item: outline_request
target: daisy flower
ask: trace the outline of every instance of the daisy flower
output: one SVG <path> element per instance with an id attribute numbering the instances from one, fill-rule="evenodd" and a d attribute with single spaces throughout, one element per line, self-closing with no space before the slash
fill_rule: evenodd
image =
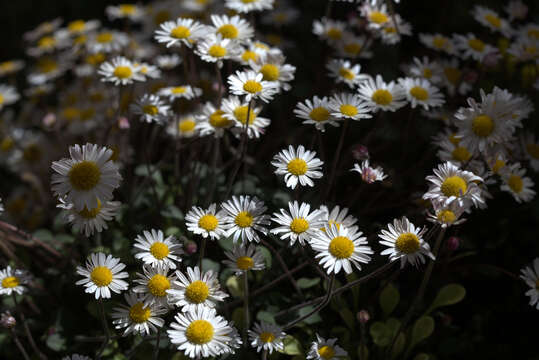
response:
<path id="1" fill-rule="evenodd" d="M 160 29 L 155 31 L 155 39 L 160 43 L 165 43 L 167 48 L 173 46 L 180 46 L 184 45 L 188 47 L 192 47 L 193 43 L 204 37 L 207 33 L 206 26 L 192 19 L 186 18 L 179 18 L 174 21 L 166 21 L 160 25 Z"/>
<path id="2" fill-rule="evenodd" d="M 128 283 L 122 279 L 128 278 L 128 273 L 120 271 L 126 267 L 121 263 L 119 258 L 115 258 L 111 255 L 107 255 L 103 253 L 92 253 L 86 261 L 86 267 L 77 266 L 77 273 L 85 278 L 76 282 L 76 285 L 84 285 L 86 293 L 95 293 L 95 298 L 111 298 L 111 291 L 118 293 L 128 288 Z"/>
<path id="3" fill-rule="evenodd" d="M 0 62 L 0 77 L 7 76 L 15 73 L 24 68 L 25 64 L 26 63 L 22 60 L 8 60 L 10 61 L 6 61 Z"/>
<path id="4" fill-rule="evenodd" d="M 344 119 L 359 120 L 372 117 L 369 113 L 370 110 L 366 102 L 361 99 L 358 95 L 349 93 L 340 93 L 335 95 L 330 99 L 329 108 L 330 106 L 331 115 L 337 118 Z"/>
<path id="5" fill-rule="evenodd" d="M 303 124 L 314 124 L 316 129 L 324 133 L 326 124 L 338 127 L 339 123 L 331 114 L 329 108 L 329 101 L 327 97 L 318 98 L 318 96 L 314 96 L 312 100 L 308 99 L 304 100 L 304 102 L 298 102 L 294 110 L 294 114 L 299 118 L 304 119 Z"/>
<path id="6" fill-rule="evenodd" d="M 531 298 L 529 302 L 530 306 L 535 306 L 539 311 L 539 258 L 535 258 L 533 262 L 533 266 L 527 266 L 521 270 L 521 274 L 520 276 L 530 288 L 525 294 Z"/>
<path id="7" fill-rule="evenodd" d="M 189 85 L 177 85 L 179 86 L 166 87 L 159 90 L 158 95 L 163 97 L 167 97 L 171 103 L 176 99 L 182 98 L 189 100 L 193 99 L 202 95 L 202 90 L 199 88 L 193 87 Z"/>
<path id="8" fill-rule="evenodd" d="M 116 6 L 107 6 L 105 10 L 107 15 L 110 20 L 123 19 L 128 19 L 132 21 L 137 22 L 141 20 L 145 14 L 145 12 L 143 8 L 134 4 L 120 4 Z"/>
<path id="9" fill-rule="evenodd" d="M 312 342 L 311 347 L 307 355 L 307 359 L 326 360 L 338 360 L 347 357 L 348 353 L 343 349 L 340 346 L 336 345 L 337 339 L 335 338 L 326 340 L 317 334 L 316 335 L 316 341 Z"/>
<path id="10" fill-rule="evenodd" d="M 0 85 L 0 110 L 2 110 L 4 106 L 6 106 L 15 103 L 20 97 L 20 96 L 17 92 L 16 88 L 12 86 L 1 84 Z"/>
<path id="11" fill-rule="evenodd" d="M 525 157 L 529 160 L 529 164 L 534 171 L 539 171 L 539 141 L 537 141 L 535 136 L 532 132 L 527 132 L 523 134 L 522 145 Z"/>
<path id="12" fill-rule="evenodd" d="M 221 204 L 221 206 L 225 213 L 224 220 L 224 227 L 226 230 L 226 236 L 233 236 L 233 242 L 236 243 L 240 238 L 242 244 L 249 242 L 260 242 L 258 231 L 264 235 L 268 234 L 266 226 L 270 224 L 270 217 L 263 214 L 267 209 L 262 202 L 257 197 L 243 196 L 238 197 L 234 196 L 229 200 Z"/>
<path id="13" fill-rule="evenodd" d="M 320 171 L 323 163 L 320 159 L 316 158 L 316 152 L 307 150 L 300 144 L 296 150 L 291 144 L 288 149 L 284 149 L 273 157 L 271 164 L 276 167 L 275 173 L 278 175 L 284 175 L 284 179 L 287 187 L 295 189 L 299 181 L 301 186 L 308 186 L 313 187 L 315 183 L 311 180 L 321 178 L 324 174 Z"/>
<path id="14" fill-rule="evenodd" d="M 192 115 L 187 115 L 176 119 L 172 119 L 167 126 L 166 131 L 171 137 L 190 138 L 196 136 L 198 133 L 197 123 L 199 122 L 198 118 Z"/>
<path id="15" fill-rule="evenodd" d="M 124 33 L 118 31 L 106 30 L 106 29 L 102 31 L 93 35 L 89 39 L 86 43 L 86 47 L 90 53 L 108 53 L 119 52 L 128 45 L 130 40 L 128 36 Z"/>
<path id="16" fill-rule="evenodd" d="M 420 262 L 425 264 L 425 256 L 435 260 L 435 256 L 431 253 L 429 244 L 424 241 L 422 237 L 426 231 L 426 228 L 421 229 L 412 224 L 405 216 L 400 219 L 394 219 L 393 224 L 387 224 L 388 230 L 382 230 L 378 236 L 381 238 L 380 244 L 387 246 L 388 248 L 382 251 L 380 255 L 389 255 L 390 262 L 400 259 L 401 263 L 401 269 L 408 262 L 414 266 L 418 266 Z"/>
<path id="17" fill-rule="evenodd" d="M 403 35 L 410 36 L 412 35 L 412 28 L 411 24 L 403 20 L 399 14 L 395 14 L 391 22 L 387 24 L 378 30 L 377 35 L 382 39 L 382 43 L 392 45 L 397 43 L 401 40 Z"/>
<path id="18" fill-rule="evenodd" d="M 28 274 L 22 270 L 13 269 L 8 265 L 6 269 L 0 270 L 0 295 L 6 295 L 10 296 L 13 292 L 14 293 L 21 295 L 27 290 L 24 285 L 28 282 L 29 278 Z"/>
<path id="19" fill-rule="evenodd" d="M 321 38 L 331 44 L 337 44 L 344 37 L 346 29 L 346 23 L 341 21 L 324 18 L 320 20 L 315 20 L 313 23 L 313 33 Z"/>
<path id="20" fill-rule="evenodd" d="M 365 2 L 360 8 L 361 14 L 368 21 L 368 25 L 367 25 L 369 29 L 380 29 L 388 25 L 392 22 L 391 16 L 387 9 L 387 5 L 385 3 L 380 5 L 372 5 Z"/>
<path id="21" fill-rule="evenodd" d="M 335 78 L 337 83 L 344 83 L 352 89 L 361 84 L 362 82 L 367 80 L 369 76 L 364 74 L 360 74 L 361 65 L 357 64 L 352 66 L 350 61 L 339 59 L 333 59 L 326 66 L 329 71 L 332 78 Z"/>
<path id="22" fill-rule="evenodd" d="M 90 20 L 86 21 L 80 19 L 69 22 L 67 25 L 67 30 L 70 35 L 75 36 L 92 32 L 99 28 L 101 26 L 101 22 L 98 20 Z"/>
<path id="23" fill-rule="evenodd" d="M 498 13 L 486 7 L 480 5 L 476 5 L 472 11 L 472 14 L 475 20 L 479 22 L 482 25 L 488 28 L 494 32 L 499 32 L 508 38 L 511 34 L 511 29 L 509 23 L 504 19 L 500 17 Z"/>
<path id="24" fill-rule="evenodd" d="M 498 50 L 494 47 L 486 43 L 479 39 L 473 34 L 470 33 L 466 35 L 455 35 L 455 40 L 456 46 L 461 52 L 461 57 L 465 59 L 470 58 L 481 62 L 487 54 L 497 54 Z"/>
<path id="25" fill-rule="evenodd" d="M 142 260 L 144 264 L 155 266 L 159 265 L 166 266 L 171 269 L 176 269 L 176 262 L 181 262 L 182 260 L 179 255 L 183 254 L 182 245 L 176 242 L 176 240 L 172 235 L 165 238 L 162 231 L 153 229 L 150 231 L 143 231 L 143 236 L 139 235 L 136 237 L 134 247 L 136 252 L 134 258 Z"/>
<path id="26" fill-rule="evenodd" d="M 321 231 L 325 231 L 325 227 L 333 225 L 337 226 L 338 230 L 342 226 L 348 229 L 349 232 L 353 233 L 357 232 L 358 228 L 355 224 L 358 221 L 356 217 L 348 214 L 349 208 L 340 208 L 337 204 L 330 212 L 327 206 L 323 205 L 319 207 L 322 215 L 321 214 L 321 219 L 324 225 L 320 229 Z"/>
<path id="27" fill-rule="evenodd" d="M 86 237 L 90 237 L 95 232 L 101 232 L 108 227 L 106 222 L 114 219 L 118 215 L 121 203 L 117 201 L 102 201 L 98 200 L 98 206 L 90 210 L 86 206 L 80 211 L 75 210 L 73 203 L 66 202 L 63 198 L 59 198 L 60 203 L 56 206 L 64 210 L 63 217 L 64 221 L 71 224 L 76 232 L 82 232 Z"/>
<path id="28" fill-rule="evenodd" d="M 244 274 L 246 272 L 251 270 L 256 271 L 263 270 L 265 267 L 265 260 L 263 255 L 261 251 L 254 246 L 253 244 L 249 244 L 249 246 L 239 245 L 234 245 L 232 251 L 226 251 L 225 254 L 229 260 L 223 260 L 223 263 L 227 265 L 231 269 L 238 275 Z"/>
<path id="29" fill-rule="evenodd" d="M 437 153 L 439 159 L 444 162 L 449 161 L 456 164 L 457 166 L 461 166 L 467 163 L 472 159 L 473 153 L 466 147 L 461 144 L 459 138 L 457 142 L 453 142 L 449 139 L 444 138 L 436 144 L 441 148 Z"/>
<path id="30" fill-rule="evenodd" d="M 215 308 L 218 302 L 223 301 L 229 295 L 221 291 L 217 273 L 215 273 L 211 270 L 201 273 L 199 267 L 187 267 L 187 277 L 181 271 L 176 271 L 177 280 L 173 282 L 172 288 L 167 291 L 169 295 L 169 302 L 181 308 L 181 312 L 191 312 L 203 308 Z"/>
<path id="31" fill-rule="evenodd" d="M 529 177 L 525 176 L 526 172 L 526 168 L 521 168 L 520 164 L 516 163 L 509 166 L 501 171 L 502 179 L 503 183 L 500 188 L 502 190 L 510 193 L 518 203 L 531 201 L 535 197 L 536 193 L 533 189 L 534 183 Z"/>
<path id="32" fill-rule="evenodd" d="M 170 54 L 166 55 L 162 55 L 158 56 L 155 58 L 155 62 L 159 68 L 163 69 L 164 70 L 169 70 L 173 69 L 179 65 L 180 63 L 181 65 L 182 60 L 179 55 L 175 54 Z"/>
<path id="33" fill-rule="evenodd" d="M 442 106 L 445 102 L 444 97 L 437 87 L 433 86 L 428 80 L 419 78 L 406 78 L 398 80 L 404 90 L 405 95 L 411 106 L 413 109 L 417 106 L 422 106 L 425 110 L 429 110 L 429 108 Z"/>
<path id="34" fill-rule="evenodd" d="M 265 132 L 265 128 L 272 122 L 268 119 L 257 115 L 262 111 L 262 107 L 257 107 L 252 104 L 251 103 L 250 112 L 248 103 L 240 101 L 240 99 L 236 96 L 231 96 L 223 100 L 222 105 L 222 109 L 224 112 L 223 116 L 234 122 L 232 130 L 236 136 L 240 136 L 245 131 L 245 127 L 248 119 L 247 130 L 247 136 L 250 138 L 257 138 Z"/>
<path id="35" fill-rule="evenodd" d="M 271 354 L 275 350 L 281 352 L 284 350 L 284 345 L 283 340 L 286 335 L 279 326 L 273 324 L 262 322 L 258 322 L 260 323 L 255 323 L 253 330 L 248 330 L 249 339 L 252 347 L 257 349 L 257 352 L 263 351 L 267 351 Z"/>
<path id="36" fill-rule="evenodd" d="M 201 113 L 195 116 L 198 118 L 197 127 L 200 133 L 200 136 L 213 135 L 219 138 L 223 136 L 226 129 L 232 126 L 234 122 L 226 117 L 223 110 L 219 109 L 210 102 L 207 102 L 202 108 Z"/>
<path id="37" fill-rule="evenodd" d="M 263 76 L 262 80 L 273 82 L 277 82 L 279 87 L 285 91 L 291 90 L 291 86 L 288 83 L 293 80 L 296 69 L 295 67 L 289 64 L 285 64 L 286 58 L 279 52 L 269 52 L 264 58 L 260 59 L 256 62 L 252 61 L 250 63 L 251 68 L 256 72 L 262 74 Z"/>
<path id="38" fill-rule="evenodd" d="M 218 356 L 224 353 L 235 352 L 230 347 L 233 340 L 234 330 L 223 317 L 216 314 L 216 310 L 212 308 L 201 307 L 196 310 L 176 314 L 174 320 L 170 325 L 171 329 L 167 331 L 171 343 L 175 345 L 181 351 L 190 358 L 213 357 Z"/>
<path id="39" fill-rule="evenodd" d="M 235 41 L 228 38 L 224 38 L 220 35 L 210 34 L 202 40 L 198 42 L 195 52 L 203 60 L 207 62 L 217 62 L 218 66 L 222 68 L 223 60 L 238 57 L 241 52 L 241 48 L 238 42 Z"/>
<path id="40" fill-rule="evenodd" d="M 123 304 L 114 308 L 111 316 L 116 329 L 124 329 L 122 336 L 126 336 L 132 333 L 135 335 L 139 334 L 143 336 L 149 335 L 158 331 L 158 328 L 162 328 L 165 322 L 160 316 L 165 314 L 168 310 L 156 304 L 148 305 L 145 306 L 141 298 L 136 293 L 128 292 L 124 295 L 127 306 Z"/>
<path id="41" fill-rule="evenodd" d="M 52 175 L 52 189 L 56 196 L 61 197 L 65 197 L 66 202 L 73 203 L 75 211 L 82 211 L 85 207 L 88 211 L 97 208 L 99 205 L 98 201 L 104 202 L 112 199 L 112 193 L 114 189 L 118 187 L 121 179 L 118 169 L 118 165 L 113 162 L 111 158 L 113 151 L 104 147 L 99 148 L 97 144 L 88 144 L 81 146 L 78 144 L 69 148 L 70 158 L 66 158 L 53 162 L 51 167 L 56 173 Z"/>
<path id="42" fill-rule="evenodd" d="M 221 35 L 224 39 L 228 39 L 244 43 L 254 36 L 254 30 L 247 20 L 243 19 L 237 15 L 230 17 L 226 15 L 217 15 L 213 14 L 215 15 L 211 15 L 211 21 L 214 28 L 215 33 Z"/>
<path id="43" fill-rule="evenodd" d="M 274 5 L 274 0 L 225 0 L 225 7 L 226 7 L 239 13 L 248 13 L 253 11 L 272 10 Z"/>
<path id="44" fill-rule="evenodd" d="M 223 235 L 225 231 L 224 226 L 224 218 L 225 214 L 223 210 L 216 211 L 216 204 L 214 203 L 209 205 L 208 209 L 203 209 L 194 205 L 186 215 L 185 219 L 187 230 L 195 234 L 200 235 L 204 238 L 210 237 L 213 240 L 219 240 Z"/>
<path id="45" fill-rule="evenodd" d="M 141 294 L 144 305 L 145 306 L 157 304 L 168 309 L 169 305 L 167 297 L 167 292 L 171 287 L 172 283 L 177 279 L 174 273 L 169 274 L 169 268 L 160 264 L 153 266 L 145 264 L 143 266 L 143 273 L 137 273 L 138 279 L 134 280 L 135 283 L 139 284 L 131 290 L 136 293 Z"/>
<path id="46" fill-rule="evenodd" d="M 431 222 L 439 224 L 442 228 L 446 228 L 453 225 L 458 225 L 465 222 L 467 219 L 460 218 L 464 212 L 468 210 L 466 207 L 462 206 L 456 201 L 454 201 L 446 205 L 442 202 L 434 200 L 432 201 L 433 209 L 432 213 L 429 212 L 427 220 Z"/>
<path id="47" fill-rule="evenodd" d="M 160 69 L 156 66 L 143 62 L 141 63 L 135 63 L 136 70 L 142 75 L 147 78 L 156 79 L 160 78 L 161 77 L 161 73 Z"/>
<path id="48" fill-rule="evenodd" d="M 230 91 L 236 95 L 245 96 L 245 101 L 249 102 L 252 99 L 260 99 L 266 103 L 273 99 L 273 95 L 277 93 L 279 88 L 277 83 L 263 80 L 264 75 L 253 71 L 236 71 L 236 74 L 230 75 L 228 78 L 228 83 L 230 86 Z"/>
<path id="49" fill-rule="evenodd" d="M 457 201 L 461 207 L 472 203 L 475 207 L 485 202 L 481 195 L 481 189 L 476 185 L 484 180 L 482 178 L 468 171 L 461 170 L 454 164 L 447 162 L 439 165 L 437 169 L 433 169 L 434 175 L 430 175 L 425 178 L 431 183 L 428 191 L 423 196 L 423 200 L 431 199 L 441 202 L 446 206 L 453 201 Z"/>
<path id="50" fill-rule="evenodd" d="M 358 89 L 359 97 L 366 101 L 367 106 L 369 107 L 371 111 L 375 112 L 379 110 L 393 112 L 406 105 L 406 101 L 403 87 L 393 81 L 385 83 L 381 75 L 377 75 L 374 80 L 371 76 L 365 81 L 361 83 Z"/>
<path id="51" fill-rule="evenodd" d="M 419 38 L 422 43 L 430 49 L 438 51 L 442 51 L 450 55 L 454 55 L 456 52 L 456 47 L 453 40 L 450 38 L 441 34 L 437 33 L 434 34 L 420 33 Z"/>
<path id="52" fill-rule="evenodd" d="M 100 80 L 107 82 L 112 82 L 116 85 L 125 85 L 133 83 L 135 81 L 145 81 L 144 76 L 139 73 L 137 69 L 131 61 L 126 58 L 122 56 L 118 56 L 113 58 L 111 62 L 103 62 L 100 66 L 98 72 L 103 78 Z"/>
<path id="53" fill-rule="evenodd" d="M 171 110 L 169 105 L 168 105 L 158 96 L 151 94 L 145 94 L 134 103 L 130 105 L 130 111 L 134 114 L 140 117 L 141 121 L 150 123 L 154 122 L 159 123 L 164 123 L 168 116 Z"/>
<path id="54" fill-rule="evenodd" d="M 352 264 L 360 271 L 362 269 L 360 263 L 367 263 L 372 259 L 368 255 L 374 253 L 368 245 L 366 239 L 361 231 L 353 231 L 343 226 L 331 225 L 325 225 L 324 231 L 319 231 L 310 240 L 310 244 L 313 250 L 317 253 L 315 257 L 326 270 L 328 274 L 338 274 L 342 268 L 347 275 L 353 271 Z"/>
<path id="55" fill-rule="evenodd" d="M 336 45 L 337 54 L 341 57 L 355 59 L 361 58 L 368 59 L 372 57 L 373 53 L 368 49 L 370 45 L 366 36 L 357 36 L 347 33 L 345 33 L 340 41 Z"/>
<path id="56" fill-rule="evenodd" d="M 408 71 L 414 77 L 423 78 L 434 84 L 438 84 L 442 79 L 442 73 L 443 71 L 439 63 L 430 60 L 428 57 L 425 56 L 421 59 L 414 57 L 413 62 Z"/>
<path id="57" fill-rule="evenodd" d="M 293 246 L 297 240 L 303 246 L 307 240 L 307 243 L 318 232 L 320 227 L 323 226 L 320 220 L 321 212 L 317 210 L 310 212 L 310 205 L 302 202 L 300 206 L 297 201 L 287 203 L 289 207 L 289 213 L 284 209 L 280 209 L 280 213 L 274 213 L 272 219 L 272 220 L 280 225 L 280 226 L 271 230 L 272 234 L 280 235 L 281 240 L 289 239 L 289 246 Z"/>
<path id="58" fill-rule="evenodd" d="M 350 171 L 354 171 L 360 174 L 363 181 L 369 184 L 371 184 L 377 181 L 381 181 L 388 177 L 385 175 L 382 168 L 378 167 L 374 168 L 369 165 L 369 160 L 367 159 L 360 164 L 354 164 L 354 168 L 350 169 Z"/>

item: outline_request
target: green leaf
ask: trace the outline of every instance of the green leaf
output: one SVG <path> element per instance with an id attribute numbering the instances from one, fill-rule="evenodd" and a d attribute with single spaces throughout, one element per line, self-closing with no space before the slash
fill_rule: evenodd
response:
<path id="1" fill-rule="evenodd" d="M 342 308 L 339 312 L 340 315 L 343 320 L 346 324 L 349 329 L 352 330 L 354 329 L 355 319 L 355 317 L 351 310 L 347 308 Z"/>
<path id="2" fill-rule="evenodd" d="M 182 220 L 184 219 L 184 215 L 180 209 L 179 209 L 174 205 L 168 205 L 162 210 L 161 210 L 160 214 L 164 217 L 178 220 Z"/>
<path id="3" fill-rule="evenodd" d="M 256 319 L 267 323 L 276 324 L 274 314 L 271 313 L 266 311 L 259 311 L 256 316 Z"/>
<path id="4" fill-rule="evenodd" d="M 412 334 L 410 346 L 408 350 L 409 351 L 418 343 L 423 340 L 429 337 L 433 332 L 435 327 L 435 323 L 433 318 L 429 316 L 424 316 L 416 320 L 412 329 Z"/>
<path id="5" fill-rule="evenodd" d="M 202 261 L 202 266 L 204 271 L 211 270 L 217 274 L 219 273 L 220 269 L 220 265 L 219 263 L 214 261 L 207 258 L 204 258 Z"/>
<path id="6" fill-rule="evenodd" d="M 380 322 L 375 322 L 370 326 L 369 332 L 372 338 L 374 343 L 378 346 L 383 347 L 387 346 L 391 340 L 391 330 L 384 323 Z"/>
<path id="7" fill-rule="evenodd" d="M 239 327 L 240 330 L 243 330 L 245 326 L 244 315 L 244 311 L 243 307 L 239 307 L 235 309 L 232 314 L 232 320 L 234 321 L 234 325 L 238 327 Z"/>
<path id="8" fill-rule="evenodd" d="M 383 311 L 386 316 L 390 315 L 394 310 L 398 304 L 400 300 L 400 293 L 392 284 L 388 284 L 383 290 L 380 295 L 379 302 L 381 307 Z"/>
<path id="9" fill-rule="evenodd" d="M 318 278 L 320 277 L 311 279 L 307 278 L 301 278 L 297 280 L 297 283 L 298 287 L 304 289 L 312 287 L 316 285 L 320 282 L 320 278 Z"/>
<path id="10" fill-rule="evenodd" d="M 271 268 L 272 264 L 272 255 L 270 251 L 270 250 L 263 246 L 257 246 L 257 248 L 262 254 L 264 258 L 266 267 L 266 270 Z"/>
<path id="11" fill-rule="evenodd" d="M 287 335 L 283 340 L 284 348 L 283 353 L 289 355 L 299 355 L 303 354 L 303 353 L 300 342 L 297 339 L 290 335 Z"/>
<path id="12" fill-rule="evenodd" d="M 55 333 L 47 337 L 46 342 L 47 347 L 57 352 L 65 350 L 66 348 L 65 343 L 66 345 L 66 340 L 59 333 Z"/>
<path id="13" fill-rule="evenodd" d="M 427 354 L 425 353 L 421 353 L 417 355 L 414 358 L 414 360 L 429 360 L 430 358 L 431 357 Z"/>
<path id="14" fill-rule="evenodd" d="M 398 336 L 395 342 L 391 356 L 392 359 L 397 357 L 397 356 L 401 354 L 404 349 L 406 342 L 406 337 L 405 335 L 402 331 Z"/>
<path id="15" fill-rule="evenodd" d="M 322 320 L 318 313 L 316 313 L 303 320 L 306 324 L 314 324 L 322 321 Z M 300 317 L 306 315 L 312 311 L 313 311 L 314 307 L 312 306 L 308 306 L 301 308 L 298 312 L 298 313 Z"/>
<path id="16" fill-rule="evenodd" d="M 431 312 L 435 309 L 444 306 L 452 305 L 457 303 L 464 299 L 466 292 L 465 288 L 461 284 L 449 284 L 439 290 L 438 294 L 429 308 L 425 313 L 427 314 Z"/>
<path id="17" fill-rule="evenodd" d="M 360 344 L 362 345 L 358 346 L 357 352 L 359 360 L 368 360 L 369 354 L 369 352 L 367 346 L 364 344 Z"/>
<path id="18" fill-rule="evenodd" d="M 242 297 L 243 295 L 243 285 L 242 285 L 239 277 L 234 275 L 232 276 L 231 276 L 227 279 L 225 284 L 228 290 L 232 296 L 237 297 Z"/>

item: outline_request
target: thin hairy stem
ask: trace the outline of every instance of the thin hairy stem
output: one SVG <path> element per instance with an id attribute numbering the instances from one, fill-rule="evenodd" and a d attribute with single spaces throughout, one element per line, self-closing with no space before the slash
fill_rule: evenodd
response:
<path id="1" fill-rule="evenodd" d="M 247 332 L 250 326 L 250 322 L 249 301 L 249 297 L 248 276 L 248 272 L 244 271 L 243 275 L 244 287 L 244 297 L 243 301 L 244 301 L 243 307 L 244 313 L 244 343 L 247 343 Z"/>
<path id="2" fill-rule="evenodd" d="M 45 360 L 47 360 L 47 356 L 40 351 L 35 342 L 31 332 L 29 328 L 25 317 L 23 312 L 20 308 L 16 298 L 16 296 L 14 292 L 12 292 L 12 297 L 14 301 L 15 307 L 18 312 L 25 331 L 26 336 L 34 352 L 38 355 L 40 359 Z"/>
<path id="3" fill-rule="evenodd" d="M 103 342 L 96 355 L 97 360 L 101 359 L 102 354 L 104 351 L 110 340 L 110 334 L 107 322 L 106 317 L 103 300 L 103 298 L 100 298 L 99 301 L 100 315 L 105 335 L 105 338 Z"/>
<path id="4" fill-rule="evenodd" d="M 30 358 L 25 350 L 23 345 L 21 343 L 16 333 L 14 328 L 10 328 L 11 333 L 14 341 L 17 347 L 23 356 L 25 360 L 30 360 Z"/>

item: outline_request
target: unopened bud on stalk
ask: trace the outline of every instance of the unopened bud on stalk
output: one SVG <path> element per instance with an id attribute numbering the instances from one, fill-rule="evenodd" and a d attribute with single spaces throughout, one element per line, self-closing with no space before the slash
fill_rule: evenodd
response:
<path id="1" fill-rule="evenodd" d="M 187 254 L 191 255 L 197 252 L 198 247 L 196 243 L 192 241 L 187 241 L 185 245 L 185 249 Z"/>
<path id="2" fill-rule="evenodd" d="M 362 310 L 357 313 L 357 318 L 360 323 L 365 324 L 370 320 L 370 316 L 367 310 Z"/>
<path id="3" fill-rule="evenodd" d="M 451 236 L 447 241 L 447 249 L 450 251 L 454 251 L 458 249 L 460 244 L 460 238 L 459 238 L 455 236 Z"/>
<path id="4" fill-rule="evenodd" d="M 352 155 L 354 159 L 359 160 L 364 160 L 369 159 L 369 155 L 368 148 L 365 146 L 360 144 L 356 144 L 352 149 Z"/>
<path id="5" fill-rule="evenodd" d="M 8 310 L 0 315 L 0 325 L 5 328 L 8 329 L 12 328 L 16 326 L 16 320 L 11 314 Z"/>

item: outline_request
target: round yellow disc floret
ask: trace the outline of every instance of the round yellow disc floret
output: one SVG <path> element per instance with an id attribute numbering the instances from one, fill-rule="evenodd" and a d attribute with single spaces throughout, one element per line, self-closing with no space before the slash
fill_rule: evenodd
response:
<path id="1" fill-rule="evenodd" d="M 221 58 L 225 56 L 226 56 L 227 52 L 226 48 L 219 45 L 213 45 L 209 48 L 208 53 L 209 55 L 215 58 Z"/>
<path id="2" fill-rule="evenodd" d="M 420 248 L 420 242 L 418 237 L 416 234 L 408 232 L 409 233 L 404 233 L 398 236 L 397 240 L 395 242 L 395 246 L 397 250 L 403 253 L 407 254 L 411 254 L 417 252 Z"/>
<path id="3" fill-rule="evenodd" d="M 378 90 L 374 91 L 371 97 L 372 101 L 379 105 L 384 105 L 382 106 L 388 105 L 392 102 L 393 98 L 391 92 L 385 89 L 376 89 Z"/>
<path id="4" fill-rule="evenodd" d="M 354 250 L 354 245 L 352 241 L 348 237 L 342 236 L 337 236 L 330 241 L 329 248 L 329 253 L 338 259 L 344 259 L 349 258 L 353 254 Z"/>
<path id="5" fill-rule="evenodd" d="M 186 337 L 189 342 L 194 344 L 201 345 L 205 344 L 209 342 L 213 339 L 214 329 L 212 325 L 209 321 L 205 320 L 194 320 L 187 328 L 185 334 Z"/>
<path id="6" fill-rule="evenodd" d="M 318 349 L 318 353 L 322 359 L 327 360 L 331 359 L 334 357 L 335 353 L 334 349 L 330 346 L 324 345 L 326 346 L 323 346 Z"/>
<path id="7" fill-rule="evenodd" d="M 69 180 L 72 187 L 76 190 L 83 191 L 87 191 L 92 189 L 98 184 L 101 177 L 101 172 L 96 162 L 92 161 L 84 161 L 74 164 L 68 173 Z"/>
<path id="8" fill-rule="evenodd" d="M 309 114 L 309 117 L 313 120 L 317 122 L 321 122 L 326 121 L 330 118 L 330 113 L 326 108 L 322 107 L 315 107 L 317 108 L 313 108 Z"/>
<path id="9" fill-rule="evenodd" d="M 296 218 L 291 222 L 290 227 L 291 231 L 297 234 L 300 234 L 304 232 L 309 229 L 309 222 L 303 218 Z"/>
<path id="10" fill-rule="evenodd" d="M 514 174 L 510 176 L 507 181 L 508 186 L 516 193 L 520 193 L 522 191 L 523 187 L 523 181 L 521 177 L 517 175 Z"/>
<path id="11" fill-rule="evenodd" d="M 176 39 L 185 39 L 189 37 L 190 35 L 190 30 L 188 27 L 182 26 L 180 25 L 171 30 L 170 34 L 171 36 L 172 37 Z"/>
<path id="12" fill-rule="evenodd" d="M 454 212 L 450 210 L 442 210 L 438 212 L 437 217 L 437 218 L 440 222 L 449 224 L 453 223 L 456 219 L 456 216 Z"/>
<path id="13" fill-rule="evenodd" d="M 224 25 L 223 25 L 217 29 L 217 33 L 221 35 L 224 38 L 233 39 L 237 38 L 237 37 L 239 33 L 238 29 L 233 25 L 231 24 L 226 24 Z"/>
<path id="14" fill-rule="evenodd" d="M 216 229 L 219 223 L 217 217 L 211 214 L 205 214 L 199 219 L 198 224 L 201 228 L 207 231 L 212 231 Z"/>
<path id="15" fill-rule="evenodd" d="M 5 288 L 12 288 L 17 287 L 20 283 L 20 282 L 18 278 L 13 276 L 9 276 L 9 277 L 4 278 L 1 283 L 2 287 Z"/>
<path id="16" fill-rule="evenodd" d="M 165 243 L 161 242 L 156 242 L 151 245 L 149 250 L 152 255 L 155 259 L 161 260 L 167 257 L 168 256 L 170 251 L 168 246 Z"/>
<path id="17" fill-rule="evenodd" d="M 270 343 L 274 341 L 275 340 L 275 336 L 273 333 L 269 332 L 262 332 L 259 336 L 260 340 L 265 343 Z"/>
<path id="18" fill-rule="evenodd" d="M 130 307 L 129 314 L 130 319 L 135 323 L 143 323 L 147 321 L 150 317 L 151 315 L 151 311 L 149 307 L 144 307 L 143 303 L 142 302 L 138 302 Z"/>
<path id="19" fill-rule="evenodd" d="M 444 180 L 441 186 L 441 191 L 444 195 L 448 197 L 453 196 L 458 197 L 462 194 L 466 193 L 467 189 L 467 183 L 462 177 L 454 175 L 449 177 Z"/>
<path id="20" fill-rule="evenodd" d="M 358 108 L 350 104 L 344 104 L 340 106 L 340 111 L 343 115 L 351 117 L 355 116 L 358 112 Z"/>
<path id="21" fill-rule="evenodd" d="M 266 64 L 261 67 L 260 72 L 263 76 L 263 80 L 270 81 L 277 81 L 279 78 L 280 73 L 279 68 L 279 67 L 273 64 Z"/>
<path id="22" fill-rule="evenodd" d="M 410 94 L 415 98 L 418 100 L 423 101 L 427 100 L 429 98 L 429 94 L 427 90 L 424 88 L 419 86 L 415 86 L 410 89 Z"/>
<path id="23" fill-rule="evenodd" d="M 236 216 L 234 221 L 236 225 L 237 225 L 242 228 L 246 228 L 251 226 L 253 222 L 253 215 L 246 211 L 240 211 Z"/>
<path id="24" fill-rule="evenodd" d="M 237 267 L 241 270 L 245 271 L 251 269 L 254 265 L 254 260 L 250 257 L 246 256 L 242 256 L 237 258 L 236 263 Z"/>
<path id="25" fill-rule="evenodd" d="M 166 296 L 166 292 L 170 287 L 170 282 L 166 276 L 160 274 L 156 274 L 148 281 L 147 286 L 151 294 L 156 297 L 162 297 Z"/>
<path id="26" fill-rule="evenodd" d="M 263 88 L 261 83 L 258 82 L 254 80 L 248 80 L 244 83 L 243 88 L 243 90 L 249 93 L 254 94 L 261 92 Z"/>
<path id="27" fill-rule="evenodd" d="M 90 277 L 92 281 L 95 285 L 99 287 L 108 286 L 112 281 L 112 273 L 110 269 L 108 267 L 104 266 L 98 266 L 93 269 L 90 275 Z"/>
<path id="28" fill-rule="evenodd" d="M 472 120 L 472 130 L 477 136 L 482 137 L 486 137 L 490 135 L 493 131 L 495 125 L 491 117 L 487 115 L 479 115 Z"/>
<path id="29" fill-rule="evenodd" d="M 186 288 L 185 293 L 186 298 L 192 303 L 199 304 L 204 302 L 208 297 L 209 293 L 209 289 L 206 283 L 200 280 L 198 280 L 193 282 Z"/>

